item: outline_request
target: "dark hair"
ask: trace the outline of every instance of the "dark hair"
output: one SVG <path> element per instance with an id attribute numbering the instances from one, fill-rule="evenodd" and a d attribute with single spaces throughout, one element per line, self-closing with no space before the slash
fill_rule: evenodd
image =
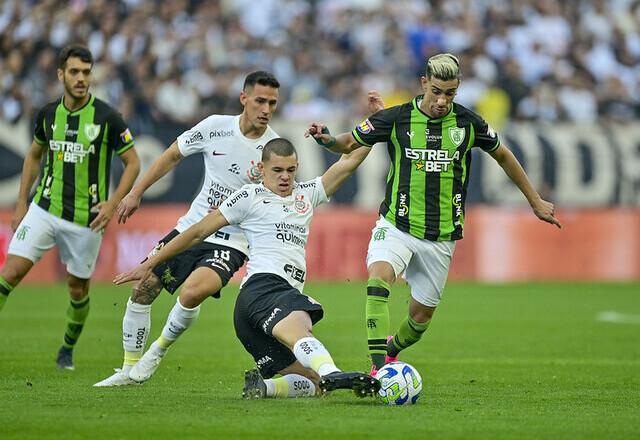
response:
<path id="1" fill-rule="evenodd" d="M 60 69 L 64 69 L 69 58 L 74 57 L 80 58 L 84 62 L 89 63 L 93 66 L 93 57 L 91 51 L 85 46 L 78 44 L 73 44 L 64 47 L 60 52 L 58 59 L 58 66 Z"/>
<path id="2" fill-rule="evenodd" d="M 285 157 L 293 155 L 297 156 L 297 152 L 294 146 L 288 139 L 282 138 L 275 138 L 268 141 L 263 148 L 262 153 L 262 161 L 264 162 L 269 160 L 272 154 L 274 154 L 280 157 Z"/>
<path id="3" fill-rule="evenodd" d="M 252 87 L 257 84 L 274 88 L 278 89 L 280 86 L 280 84 L 276 78 L 271 73 L 264 71 L 256 71 L 249 74 L 245 79 L 243 87 L 243 91 L 247 89 L 247 87 Z"/>

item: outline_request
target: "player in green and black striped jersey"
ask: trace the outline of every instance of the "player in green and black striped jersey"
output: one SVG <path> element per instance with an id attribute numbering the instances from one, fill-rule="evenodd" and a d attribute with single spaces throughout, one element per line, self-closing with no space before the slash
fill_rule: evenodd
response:
<path id="1" fill-rule="evenodd" d="M 43 107 L 37 115 L 33 142 L 25 158 L 16 208 L 12 221 L 12 227 L 15 233 L 9 246 L 7 260 L 0 273 L 0 310 L 9 294 L 47 250 L 56 245 L 68 272 L 67 280 L 71 301 L 69 306 L 63 344 L 58 353 L 57 366 L 73 370 L 72 351 L 80 335 L 89 311 L 89 280 L 95 267 L 104 228 L 112 217 L 119 202 L 131 188 L 140 168 L 131 133 L 118 112 L 89 93 L 93 57 L 85 46 L 71 45 L 62 49 L 59 58 L 58 77 L 64 87 L 63 97 Z M 124 172 L 113 195 L 108 195 L 111 160 L 114 154 L 118 155 L 124 164 Z M 31 205 L 27 204 L 30 191 L 38 175 L 44 155 L 44 169 Z"/>
<path id="2" fill-rule="evenodd" d="M 554 205 L 540 198 L 516 158 L 500 141 L 499 137 L 479 115 L 453 101 L 460 83 L 459 59 L 450 54 L 439 54 L 428 59 L 425 74 L 421 79 L 423 93 L 407 103 L 377 112 L 357 126 L 353 131 L 333 137 L 324 125 L 314 122 L 305 135 L 312 135 L 318 143 L 335 152 L 347 153 L 359 147 L 370 147 L 379 142 L 386 142 L 390 161 L 385 197 L 380 207 L 380 217 L 373 231 L 367 258 L 369 277 L 367 292 L 367 328 L 369 348 L 374 371 L 397 357 L 400 351 L 418 341 L 426 329 L 439 302 L 446 280 L 456 241 L 463 237 L 465 204 L 471 161 L 471 147 L 478 147 L 492 156 L 527 198 L 536 216 L 542 220 L 561 227 L 554 215 Z M 389 338 L 389 314 L 387 302 L 391 285 L 402 271 L 411 287 L 412 296 L 408 316 L 393 338 Z M 374 92 L 371 98 L 380 99 Z"/>

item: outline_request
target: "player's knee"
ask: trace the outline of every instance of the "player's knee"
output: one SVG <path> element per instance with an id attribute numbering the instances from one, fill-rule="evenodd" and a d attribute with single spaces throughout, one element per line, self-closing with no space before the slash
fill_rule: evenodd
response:
<path id="1" fill-rule="evenodd" d="M 0 276 L 8 283 L 13 286 L 17 286 L 28 272 L 32 265 L 27 264 L 23 264 L 19 261 L 9 257 L 6 262 L 4 266 L 0 272 Z"/>
<path id="2" fill-rule="evenodd" d="M 81 300 L 88 296 L 89 290 L 89 280 L 84 280 L 73 277 L 70 277 L 68 281 L 68 289 L 70 297 L 76 301 Z"/>
<path id="3" fill-rule="evenodd" d="M 411 308 L 409 314 L 411 318 L 416 322 L 422 324 L 430 322 L 435 312 L 435 307 L 429 307 L 423 306 L 425 307 L 419 307 Z"/>
<path id="4" fill-rule="evenodd" d="M 131 301 L 137 304 L 144 305 L 150 305 L 158 296 L 162 290 L 162 285 L 159 280 L 154 274 L 144 283 L 138 283 L 132 290 L 131 297 Z"/>
<path id="5" fill-rule="evenodd" d="M 395 281 L 395 273 L 393 268 L 390 264 L 383 262 L 376 262 L 369 266 L 368 273 L 369 279 L 378 279 L 390 285 Z"/>
<path id="6" fill-rule="evenodd" d="M 198 288 L 194 286 L 186 286 L 186 285 L 181 288 L 179 300 L 181 305 L 186 308 L 194 308 L 198 306 L 209 296 L 213 293 L 208 290 L 203 290 L 202 288 Z"/>

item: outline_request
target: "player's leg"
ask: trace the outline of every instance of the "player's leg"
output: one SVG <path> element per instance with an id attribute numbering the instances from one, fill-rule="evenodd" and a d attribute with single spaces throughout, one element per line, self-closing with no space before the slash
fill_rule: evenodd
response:
<path id="1" fill-rule="evenodd" d="M 70 303 L 67 309 L 66 316 L 66 320 L 63 343 L 58 352 L 57 361 L 57 366 L 64 369 L 73 370 L 74 366 L 72 357 L 73 351 L 83 329 L 90 310 L 89 290 L 90 280 L 76 277 L 68 273 L 67 278 L 67 282 L 70 298 Z"/>
<path id="2" fill-rule="evenodd" d="M 83 329 L 90 310 L 89 292 L 90 278 L 94 271 L 102 239 L 102 234 L 95 232 L 88 228 L 59 219 L 55 219 L 57 226 L 56 241 L 62 261 L 66 264 L 67 274 L 67 284 L 70 297 L 70 302 L 66 314 L 66 322 L 63 343 L 58 352 L 57 361 L 58 368 L 74 370 L 72 357 L 73 351 Z"/>
<path id="3" fill-rule="evenodd" d="M 6 259 L 5 264 L 0 272 L 0 311 L 1 311 L 11 292 L 20 282 L 33 266 L 34 263 L 30 260 L 26 258 L 9 254 Z"/>
<path id="4" fill-rule="evenodd" d="M 366 308 L 366 319 L 368 346 L 369 353 L 372 363 L 371 375 L 385 364 L 387 340 L 390 330 L 390 322 L 388 300 L 390 293 L 390 288 L 397 276 L 403 272 L 411 259 L 412 253 L 406 244 L 401 232 L 383 218 L 380 218 L 373 229 L 367 255 L 368 278 Z"/>
<path id="5" fill-rule="evenodd" d="M 55 224 L 52 215 L 35 205 L 31 205 L 12 238 L 7 251 L 7 258 L 4 265 L 0 271 L 0 311 L 7 300 L 10 293 L 21 281 L 45 252 L 55 245 Z"/>
<path id="6" fill-rule="evenodd" d="M 455 246 L 455 242 L 434 242 L 423 240 L 415 245 L 419 246 L 407 268 L 405 276 L 411 288 L 411 299 L 407 318 L 403 321 L 393 339 L 388 342 L 387 349 L 388 361 L 398 357 L 399 352 L 419 341 L 427 329 L 442 296 Z"/>
<path id="7" fill-rule="evenodd" d="M 222 280 L 217 273 L 205 267 L 199 267 L 189 275 L 182 286 L 180 294 L 168 316 L 159 338 L 153 342 L 147 351 L 129 373 L 129 377 L 137 382 L 143 382 L 149 379 L 155 372 L 170 346 L 196 321 L 200 311 L 200 305 L 205 299 L 219 291 L 222 287 Z"/>

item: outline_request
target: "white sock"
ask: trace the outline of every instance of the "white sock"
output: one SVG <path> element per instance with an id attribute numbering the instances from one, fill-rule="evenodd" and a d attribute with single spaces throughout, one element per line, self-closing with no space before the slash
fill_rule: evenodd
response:
<path id="1" fill-rule="evenodd" d="M 181 334 L 195 322 L 200 312 L 200 306 L 190 309 L 183 306 L 178 298 L 175 305 L 170 312 L 165 325 L 160 336 L 157 340 L 159 347 L 166 350 Z"/>
<path id="2" fill-rule="evenodd" d="M 134 303 L 129 299 L 127 303 L 125 314 L 122 323 L 122 335 L 124 354 L 123 370 L 128 369 L 138 361 L 144 351 L 151 327 L 151 305 L 145 305 Z"/>
<path id="3" fill-rule="evenodd" d="M 296 374 L 289 374 L 284 376 L 273 379 L 268 379 L 264 380 L 267 388 L 266 395 L 268 397 L 310 397 L 315 395 L 315 386 L 313 382 L 306 377 Z"/>
<path id="4" fill-rule="evenodd" d="M 297 341 L 294 345 L 293 352 L 298 361 L 305 367 L 310 368 L 321 376 L 324 376 L 333 372 L 341 371 L 335 364 L 330 354 L 319 340 L 313 337 L 306 337 Z"/>

